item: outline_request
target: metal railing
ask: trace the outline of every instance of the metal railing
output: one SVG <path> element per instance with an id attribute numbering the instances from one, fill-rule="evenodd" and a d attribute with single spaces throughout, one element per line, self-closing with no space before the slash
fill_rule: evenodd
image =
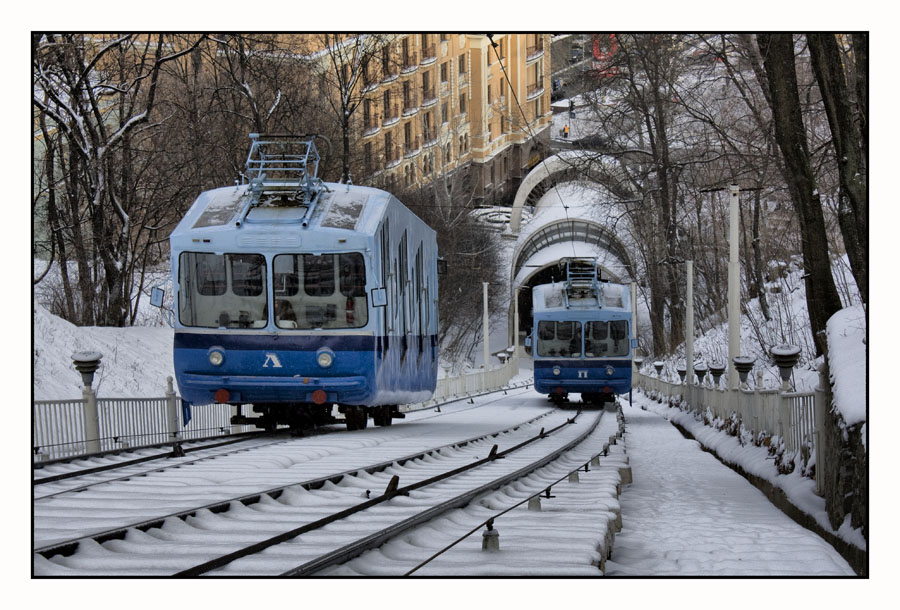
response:
<path id="1" fill-rule="evenodd" d="M 86 392 L 83 399 L 39 401 L 33 402 L 33 461 L 44 461 L 132 447 L 149 445 L 179 440 L 200 438 L 225 433 L 237 433 L 254 429 L 250 426 L 231 426 L 232 406 L 224 404 L 192 405 L 190 421 L 187 426 L 181 426 L 180 399 L 173 390 L 171 376 L 165 396 L 154 398 L 98 398 Z M 91 422 L 91 402 L 96 406 L 97 419 Z"/>
<path id="2" fill-rule="evenodd" d="M 673 383 L 637 372 L 633 376 L 633 385 L 651 395 L 678 403 L 684 409 L 708 415 L 708 419 L 725 421 L 736 419 L 745 432 L 755 439 L 764 438 L 783 443 L 784 452 L 781 462 L 807 465 L 811 459 L 815 459 L 815 475 L 817 493 L 823 493 L 824 477 L 818 475 L 825 471 L 825 452 L 819 450 L 824 434 L 825 416 L 827 408 L 826 380 L 820 379 L 819 387 L 813 392 L 791 392 L 774 389 L 761 389 L 761 378 L 757 380 L 756 389 L 724 389 L 705 384 Z"/>
<path id="3" fill-rule="evenodd" d="M 127 448 L 230 433 L 234 434 L 254 430 L 255 426 L 230 424 L 233 406 L 225 404 L 192 405 L 188 426 L 182 426 L 181 399 L 174 393 L 172 377 L 168 377 L 166 396 L 153 398 L 98 398 L 88 389 L 82 399 L 33 401 L 33 461 L 38 462 Z M 439 379 L 433 397 L 422 403 L 401 406 L 403 412 L 434 406 L 441 403 L 503 388 L 518 372 L 518 359 L 514 357 L 496 369 L 459 376 Z M 96 407 L 97 419 L 91 420 L 92 404 Z"/>

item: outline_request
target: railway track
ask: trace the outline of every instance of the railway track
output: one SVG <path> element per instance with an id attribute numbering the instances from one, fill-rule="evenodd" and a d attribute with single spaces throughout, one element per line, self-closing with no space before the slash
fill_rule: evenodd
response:
<path id="1" fill-rule="evenodd" d="M 508 422 L 522 423 L 547 412 L 546 405 L 536 404 L 518 411 L 514 418 L 504 419 L 503 414 L 485 416 L 481 410 L 503 400 L 513 400 L 524 391 L 494 398 L 484 397 L 473 405 L 462 403 L 445 406 L 442 413 L 418 412 L 400 426 L 316 437 L 297 438 L 275 444 L 269 443 L 247 451 L 181 464 L 177 462 L 162 470 L 126 477 L 122 480 L 93 485 L 81 491 L 74 489 L 62 494 L 51 485 L 41 486 L 40 494 L 54 497 L 36 497 L 33 504 L 35 549 L 62 542 L 97 535 L 136 524 L 150 522 L 248 496 L 271 493 L 288 486 L 311 481 L 323 481 L 342 476 L 336 473 L 367 469 L 386 460 L 417 455 L 426 449 L 463 442 L 459 426 L 464 425 L 477 432 L 471 436 L 494 434 L 509 427 Z M 465 424 L 476 419 L 480 424 Z"/>
<path id="2" fill-rule="evenodd" d="M 494 438 L 489 435 L 458 445 L 355 471 L 268 491 L 253 497 L 236 498 L 92 536 L 59 542 L 36 549 L 34 574 L 218 575 L 261 574 L 303 575 L 316 572 L 371 549 L 406 529 L 466 503 L 493 488 L 507 484 L 507 477 L 519 478 L 559 457 L 548 457 L 547 446 L 572 443 L 573 428 L 586 428 L 586 424 L 567 424 L 573 411 L 552 414 Z M 539 431 L 553 420 L 560 421 L 553 434 Z M 396 518 L 414 509 L 415 517 Z M 360 536 L 361 523 L 370 531 Z M 491 449 L 495 443 L 508 449 Z M 354 541 L 344 540 L 349 531 Z M 543 454 L 535 462 L 535 452 Z M 322 550 L 329 543 L 335 548 Z M 387 430 L 401 430 L 402 425 Z"/>

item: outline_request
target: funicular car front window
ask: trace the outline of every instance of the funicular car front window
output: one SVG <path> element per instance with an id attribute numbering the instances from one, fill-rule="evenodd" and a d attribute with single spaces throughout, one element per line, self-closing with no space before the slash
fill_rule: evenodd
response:
<path id="1" fill-rule="evenodd" d="M 581 357 L 581 344 L 582 326 L 580 322 L 572 321 L 539 321 L 537 335 L 537 350 L 538 356 L 547 357 Z"/>
<path id="2" fill-rule="evenodd" d="M 183 252 L 179 258 L 179 320 L 184 326 L 215 328 L 262 328 L 268 323 L 265 257 L 258 254 L 219 254 L 195 252 Z"/>
<path id="3" fill-rule="evenodd" d="M 588 322 L 585 337 L 585 357 L 596 357 L 627 356 L 629 352 L 628 331 L 627 320 L 613 320 L 611 321 L 594 321 Z"/>
<path id="4" fill-rule="evenodd" d="M 368 323 L 368 309 L 366 289 L 366 271 L 364 258 L 361 253 L 321 254 L 287 254 L 274 256 L 273 269 L 275 285 L 275 321 L 278 328 L 303 329 L 360 328 Z"/>

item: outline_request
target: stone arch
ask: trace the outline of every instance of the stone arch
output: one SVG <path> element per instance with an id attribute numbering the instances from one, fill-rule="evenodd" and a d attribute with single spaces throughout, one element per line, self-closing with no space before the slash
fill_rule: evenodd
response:
<path id="1" fill-rule="evenodd" d="M 604 185 L 615 195 L 622 198 L 628 198 L 631 193 L 625 193 L 614 178 L 603 170 L 599 163 L 592 163 L 599 158 L 596 153 L 580 150 L 566 150 L 548 157 L 536 165 L 523 179 L 517 191 L 513 202 L 508 231 L 512 235 L 517 235 L 521 228 L 522 212 L 525 205 L 533 205 L 540 197 L 554 186 L 574 179 L 587 178 L 594 180 Z"/>

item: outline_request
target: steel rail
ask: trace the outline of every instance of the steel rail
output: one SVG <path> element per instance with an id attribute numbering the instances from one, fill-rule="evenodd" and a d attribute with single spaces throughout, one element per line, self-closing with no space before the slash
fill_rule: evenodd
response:
<path id="1" fill-rule="evenodd" d="M 259 449 L 288 442 L 292 439 L 284 439 L 273 442 L 234 450 L 201 457 L 131 474 L 124 475 L 119 477 L 92 482 L 78 487 L 74 487 L 34 498 L 34 503 L 67 494 L 79 492 L 100 485 L 133 479 L 164 471 L 173 468 L 180 468 L 210 459 L 220 458 L 237 453 Z M 183 450 L 182 455 L 168 454 L 164 456 L 169 458 L 180 457 L 187 453 L 201 450 L 210 449 L 243 441 L 248 439 L 238 439 L 231 442 L 221 443 Z M 151 459 L 157 459 L 157 456 L 150 456 L 148 460 L 141 459 L 132 461 L 126 465 L 135 465 Z M 109 468 L 101 467 L 105 470 Z M 79 476 L 84 473 L 78 473 Z"/>
<path id="2" fill-rule="evenodd" d="M 412 528 L 431 520 L 444 512 L 467 505 L 481 494 L 498 489 L 546 465 L 582 442 L 595 430 L 605 412 L 601 410 L 591 426 L 582 434 L 565 445 L 540 459 L 516 471 L 464 493 L 402 521 L 342 547 L 320 557 L 280 574 L 280 576 L 309 576 L 325 568 L 348 561 L 368 550 L 377 548 L 389 540 Z M 546 436 L 543 432 L 534 441 Z M 514 447 L 502 453 L 506 455 Z M 573 418 L 567 424 L 575 423 Z"/>
<path id="3" fill-rule="evenodd" d="M 532 423 L 546 416 L 552 411 L 530 419 L 515 426 L 480 435 L 460 441 L 456 441 L 439 446 L 426 449 L 400 458 L 396 458 L 314 479 L 286 484 L 274 488 L 220 501 L 162 516 L 149 519 L 61 542 L 54 543 L 35 549 L 34 552 L 48 558 L 58 555 L 68 556 L 74 554 L 82 541 L 92 540 L 101 543 L 116 539 L 123 539 L 129 530 L 146 531 L 155 527 L 161 527 L 165 520 L 173 518 L 185 519 L 192 516 L 203 510 L 208 510 L 213 513 L 222 513 L 228 510 L 232 502 L 239 502 L 246 506 L 258 502 L 266 495 L 276 500 L 287 488 L 300 486 L 308 490 L 320 488 L 329 481 L 336 484 L 344 477 L 363 472 L 371 474 L 387 468 L 396 463 L 402 465 L 409 461 L 421 458 L 448 448 L 461 447 L 482 439 L 494 437 Z"/>
<path id="4" fill-rule="evenodd" d="M 216 558 L 177 573 L 173 576 L 186 577 L 197 576 L 222 567 L 238 559 L 249 556 L 345 518 L 387 501 L 399 495 L 408 495 L 411 491 L 428 486 L 499 459 L 532 443 L 542 439 L 568 425 L 573 424 L 581 411 L 579 410 L 575 417 L 546 432 L 542 428 L 539 434 L 499 453 L 495 444 L 487 457 L 445 472 L 402 488 L 398 487 L 399 478 L 396 474 L 391 480 L 384 494 L 338 512 Z"/>
<path id="5" fill-rule="evenodd" d="M 197 447 L 183 448 L 180 441 L 173 444 L 173 450 L 170 452 L 152 455 L 121 462 L 54 475 L 34 480 L 31 485 L 35 486 L 87 475 L 99 473 L 126 467 L 164 458 L 181 457 L 189 453 L 226 446 L 247 440 L 243 438 L 234 438 L 230 440 Z M 140 473 L 123 478 L 130 478 L 134 476 L 140 476 L 145 473 Z M 162 469 L 155 469 L 146 473 L 155 472 Z M 110 479 L 108 482 L 122 479 Z M 41 496 L 43 498 L 52 496 Z"/>
<path id="6" fill-rule="evenodd" d="M 176 440 L 124 448 L 118 448 L 92 453 L 68 456 L 46 461 L 32 463 L 32 471 L 40 470 L 54 465 L 71 463 L 77 461 L 112 456 L 143 450 L 154 449 L 188 443 L 209 441 L 224 438 L 249 437 L 270 434 L 270 432 L 263 430 L 252 430 L 238 433 Z M 277 432 L 286 432 L 288 429 L 282 429 Z M 163 457 L 168 454 L 162 454 Z"/>

